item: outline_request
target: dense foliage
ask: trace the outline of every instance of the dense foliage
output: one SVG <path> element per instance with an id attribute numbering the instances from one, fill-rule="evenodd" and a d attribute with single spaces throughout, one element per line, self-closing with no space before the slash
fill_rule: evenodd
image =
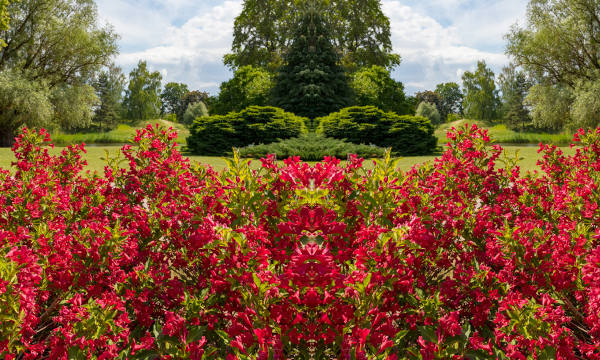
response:
<path id="1" fill-rule="evenodd" d="M 152 71 L 149 69 L 146 61 L 140 61 L 134 69 L 132 69 L 129 75 L 129 84 L 125 93 L 125 97 L 123 103 L 128 119 L 133 120 L 146 120 L 155 118 L 160 114 L 162 106 L 161 97 L 160 99 L 162 75 L 157 71 Z"/>
<path id="2" fill-rule="evenodd" d="M 23 108 L 23 103 L 42 102 L 51 104 L 50 117 L 45 120 L 46 126 L 61 127 L 68 129 L 88 126 L 92 124 L 93 108 L 99 102 L 90 84 L 97 73 L 104 66 L 109 65 L 111 57 L 117 53 L 117 36 L 110 27 L 99 24 L 96 3 L 92 0 L 28 0 L 10 1 L 0 0 L 0 72 L 4 88 L 14 89 L 26 87 L 36 89 L 34 99 L 16 98 L 17 92 L 11 90 L 12 101 L 8 103 L 4 102 L 0 108 L 0 114 L 5 122 L 0 127 L 0 146 L 11 146 L 16 133 L 21 126 L 31 126 L 40 123 L 35 119 L 28 120 L 19 110 Z M 10 20 L 10 27 L 6 26 L 6 20 Z M 40 99 L 41 95 L 46 96 L 45 100 Z M 6 81 L 15 81 L 8 85 Z"/>
<path id="3" fill-rule="evenodd" d="M 223 115 L 233 111 L 240 111 L 250 106 L 265 106 L 269 104 L 270 93 L 274 85 L 273 75 L 264 69 L 251 66 L 243 66 L 235 71 L 233 78 L 221 84 L 218 100 L 214 105 L 214 113 Z"/>
<path id="4" fill-rule="evenodd" d="M 182 123 L 188 125 L 192 124 L 196 118 L 210 116 L 206 106 L 201 100 L 200 102 L 190 104 L 184 114 Z"/>
<path id="5" fill-rule="evenodd" d="M 495 76 L 494 72 L 490 69 L 484 61 L 478 61 L 476 71 L 465 71 L 462 76 L 464 97 L 463 102 L 464 113 L 468 118 L 480 120 L 493 120 L 498 114 L 500 103 L 500 99 L 496 87 Z"/>
<path id="6" fill-rule="evenodd" d="M 369 105 L 377 107 L 385 111 L 391 111 L 401 115 L 410 113 L 410 106 L 407 101 L 404 91 L 404 85 L 391 77 L 390 71 L 383 67 L 374 65 L 374 66 L 362 68 L 351 74 L 350 79 L 350 85 L 354 93 L 354 105 L 361 106 L 367 106 Z"/>
<path id="7" fill-rule="evenodd" d="M 415 116 L 423 117 L 428 119 L 433 125 L 438 125 L 442 123 L 442 118 L 435 104 L 433 104 L 426 102 L 421 102 L 418 106 L 415 112 Z"/>
<path id="8" fill-rule="evenodd" d="M 326 25 L 326 20 L 317 7 L 311 6 L 303 14 L 297 26 L 289 52 L 285 56 L 285 63 L 279 70 L 272 93 L 272 104 L 295 114 L 312 119 L 323 116 L 351 105 L 353 95 L 344 69 L 339 63 L 339 57 L 333 46 L 330 31 Z"/>
<path id="9" fill-rule="evenodd" d="M 92 83 L 98 98 L 98 104 L 94 112 L 92 124 L 92 128 L 101 131 L 105 131 L 110 130 L 117 126 L 123 112 L 122 103 L 123 94 L 126 80 L 121 68 L 112 64 L 105 70 L 99 73 Z"/>
<path id="10" fill-rule="evenodd" d="M 183 83 L 169 82 L 164 87 L 160 95 L 161 105 L 161 114 L 175 114 L 178 121 L 181 122 L 182 120 L 188 105 L 185 100 L 186 95 L 190 93 L 188 86 Z M 201 100 L 196 101 L 200 102 Z"/>
<path id="11" fill-rule="evenodd" d="M 190 130 L 190 135 L 187 140 L 187 147 L 191 153 L 204 155 L 219 155 L 230 153 L 233 147 L 242 147 L 253 144 L 266 144 L 298 136 L 306 132 L 306 119 L 273 107 L 267 107 L 251 106 L 239 112 L 233 112 L 226 115 L 217 115 L 197 118 L 193 123 Z"/>
<path id="12" fill-rule="evenodd" d="M 298 157 L 304 161 L 320 161 L 327 157 L 335 157 L 345 159 L 352 154 L 364 158 L 382 158 L 386 149 L 377 146 L 360 144 L 354 144 L 337 139 L 327 138 L 321 135 L 313 133 L 309 133 L 299 137 L 292 138 L 269 144 L 252 145 L 239 149 L 240 156 L 244 157 L 261 158 L 265 158 L 273 154 L 279 159 L 285 159 L 289 157 Z"/>
<path id="13" fill-rule="evenodd" d="M 523 68 L 531 78 L 536 80 L 532 95 L 527 99 L 532 111 L 534 125 L 542 128 L 575 129 L 580 127 L 591 128 L 600 125 L 600 114 L 596 111 L 599 102 L 596 89 L 600 88 L 600 63 L 599 59 L 600 41 L 600 3 L 596 0 L 530 0 L 525 23 L 513 26 L 507 36 L 507 53 L 514 59 L 515 63 Z M 569 111 L 558 113 L 553 112 L 554 105 L 552 96 L 557 96 L 561 106 L 566 103 Z"/>
<path id="14" fill-rule="evenodd" d="M 576 134 L 581 146 L 572 157 L 553 147 L 543 146 L 542 173 L 521 175 L 513 162 L 499 163 L 502 148 L 491 144 L 485 132 L 470 126 L 449 133 L 450 143 L 440 159 L 402 174 L 387 156 L 368 171 L 356 157 L 343 166 L 333 157 L 312 166 L 293 158 L 278 166 L 272 157 L 262 160 L 263 168 L 252 170 L 235 157 L 224 174 L 189 164 L 172 144 L 176 134 L 150 127 L 136 135 L 135 146 L 125 146 L 119 157 L 111 159 L 103 175 L 81 175 L 83 146 L 70 147 L 57 156 L 48 155 L 48 133 L 24 131 L 14 146 L 17 161 L 11 171 L 0 171 L 0 356 L 5 358 L 176 359 L 498 359 L 600 359 L 600 191 L 600 130 Z M 121 170 L 117 164 L 124 159 L 129 166 Z"/>
<path id="15" fill-rule="evenodd" d="M 394 153 L 404 155 L 422 155 L 429 154 L 435 151 L 437 146 L 437 139 L 434 135 L 434 129 L 430 121 L 425 118 L 406 115 L 400 116 L 391 112 L 386 112 L 371 106 L 350 107 L 316 120 L 319 125 L 318 132 L 328 137 L 343 139 L 356 144 L 371 144 L 383 147 L 391 147 Z"/>
<path id="16" fill-rule="evenodd" d="M 289 1 L 268 0 L 244 0 L 242 12 L 235 19 L 233 34 L 232 53 L 224 57 L 225 64 L 233 68 L 249 65 L 266 68 L 274 72 L 283 62 L 283 57 L 287 52 L 294 38 L 295 28 L 307 6 L 319 6 L 327 21 L 326 25 L 330 30 L 336 53 L 341 54 L 343 64 L 348 70 L 375 65 L 392 68 L 400 64 L 400 57 L 392 52 L 391 32 L 389 19 L 382 10 L 380 0 L 310 0 Z"/>
<path id="17" fill-rule="evenodd" d="M 440 113 L 442 123 L 448 121 L 448 116 L 451 114 L 462 114 L 463 110 L 463 95 L 459 85 L 454 82 L 449 82 L 447 83 L 442 83 L 437 85 L 435 92 L 439 96 L 440 100 L 438 112 L 439 111 Z"/>

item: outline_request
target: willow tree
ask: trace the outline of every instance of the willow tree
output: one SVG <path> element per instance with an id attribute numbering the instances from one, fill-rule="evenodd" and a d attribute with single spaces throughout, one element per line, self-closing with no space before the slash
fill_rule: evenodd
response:
<path id="1" fill-rule="evenodd" d="M 9 5 L 9 0 L 0 0 L 0 31 L 3 31 L 8 29 L 9 25 L 9 15 L 7 9 L 8 3 Z M 6 45 L 3 39 L 1 37 L 0 39 L 0 47 L 2 47 Z"/>
<path id="2" fill-rule="evenodd" d="M 3 89 L 10 89 L 10 97 L 6 96 L 0 105 L 1 129 L 4 134 L 0 140 L 0 146 L 10 145 L 14 134 L 20 126 L 42 123 L 38 121 L 27 122 L 20 109 L 24 109 L 22 105 L 30 101 L 20 97 L 27 92 L 22 89 L 35 89 L 36 94 L 47 95 L 52 107 L 52 117 L 49 124 L 66 128 L 81 127 L 91 124 L 93 113 L 92 109 L 97 101 L 94 90 L 89 84 L 99 70 L 110 63 L 111 58 L 117 53 L 116 35 L 110 27 L 99 24 L 96 3 L 92 0 L 20 0 L 10 1 L 6 9 L 10 15 L 10 27 L 4 26 L 0 30 L 0 39 L 5 40 L 6 46 L 0 48 L 0 73 L 3 73 Z M 45 114 L 36 118 L 45 118 Z"/>
<path id="3" fill-rule="evenodd" d="M 224 63 L 234 69 L 248 65 L 275 70 L 282 64 L 284 55 L 293 43 L 295 24 L 299 23 L 299 18 L 313 0 L 245 0 L 241 14 L 235 19 L 232 52 L 224 57 Z M 380 0 L 319 0 L 321 11 L 331 33 L 331 39 L 334 49 L 341 57 L 341 61 L 347 69 L 352 70 L 360 67 L 376 65 L 390 69 L 400 64 L 400 57 L 392 52 L 390 25 L 389 20 L 382 10 Z"/>
<path id="4" fill-rule="evenodd" d="M 530 0 L 527 12 L 527 23 L 523 26 L 514 26 L 506 37 L 508 41 L 507 52 L 518 66 L 522 67 L 536 82 L 527 98 L 527 103 L 533 107 L 533 124 L 542 127 L 559 128 L 566 126 L 595 126 L 600 124 L 600 113 L 585 108 L 585 103 L 597 98 L 593 89 L 597 89 L 600 81 L 600 0 Z M 555 109 L 560 104 L 560 113 Z"/>

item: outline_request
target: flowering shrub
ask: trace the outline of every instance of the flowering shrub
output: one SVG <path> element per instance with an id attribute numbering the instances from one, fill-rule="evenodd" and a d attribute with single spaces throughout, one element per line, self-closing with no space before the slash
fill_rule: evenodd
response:
<path id="1" fill-rule="evenodd" d="M 176 149 L 174 132 L 151 126 L 136 135 L 135 146 L 125 146 L 118 157 L 109 159 L 104 174 L 82 174 L 84 146 L 69 147 L 59 156 L 49 156 L 50 139 L 46 131 L 23 131 L 13 148 L 17 159 L 11 171 L 0 171 L 0 357 L 7 359 L 477 359 L 600 359 L 600 130 L 576 134 L 577 154 L 567 157 L 556 147 L 542 146 L 541 173 L 521 175 L 515 161 L 501 158 L 502 148 L 491 145 L 485 131 L 470 126 L 451 131 L 445 154 L 434 162 L 402 174 L 388 156 L 367 170 L 356 156 L 343 165 L 331 157 L 313 166 L 292 158 L 279 166 L 272 156 L 262 160 L 262 169 L 254 170 L 235 156 L 223 174 L 188 162 Z"/>

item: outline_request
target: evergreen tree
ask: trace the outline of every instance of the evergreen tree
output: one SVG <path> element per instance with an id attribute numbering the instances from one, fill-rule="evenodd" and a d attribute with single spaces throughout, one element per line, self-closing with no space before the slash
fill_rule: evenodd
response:
<path id="1" fill-rule="evenodd" d="M 97 128 L 101 131 L 109 130 L 115 127 L 120 118 L 119 111 L 121 107 L 122 95 L 125 84 L 125 77 L 120 67 L 110 65 L 107 70 L 100 73 L 93 83 L 94 88 L 99 101 L 99 106 L 95 109 L 92 126 Z"/>
<path id="2" fill-rule="evenodd" d="M 339 63 L 340 59 L 332 44 L 329 30 L 316 5 L 313 3 L 308 6 L 299 22 L 289 51 L 284 58 L 285 64 L 280 69 L 272 94 L 273 104 L 295 114 L 313 119 L 320 116 L 324 116 L 350 105 L 352 94 L 344 68 Z"/>

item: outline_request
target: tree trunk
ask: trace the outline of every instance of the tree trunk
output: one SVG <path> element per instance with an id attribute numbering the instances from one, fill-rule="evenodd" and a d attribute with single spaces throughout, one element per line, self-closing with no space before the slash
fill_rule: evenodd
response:
<path id="1" fill-rule="evenodd" d="M 0 147 L 12 147 L 15 141 L 16 134 L 14 130 L 4 127 L 0 127 Z"/>

